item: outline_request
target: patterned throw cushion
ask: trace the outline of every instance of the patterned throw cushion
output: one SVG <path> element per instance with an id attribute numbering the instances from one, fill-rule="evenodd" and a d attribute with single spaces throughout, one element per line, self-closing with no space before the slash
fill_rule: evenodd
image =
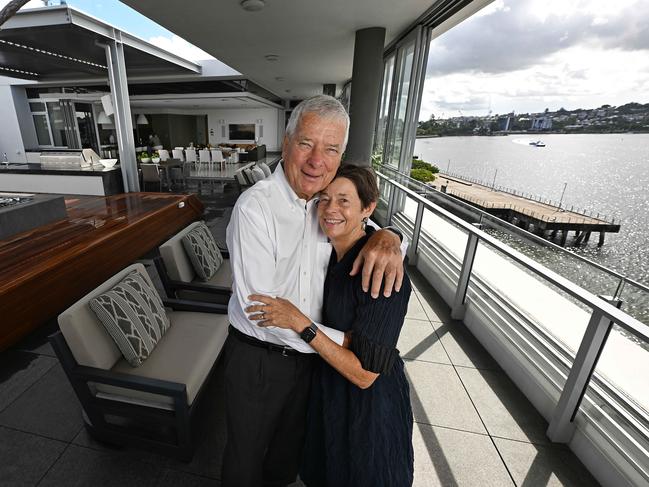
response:
<path id="1" fill-rule="evenodd" d="M 211 232 L 205 224 L 201 223 L 185 235 L 182 239 L 183 246 L 188 256 L 197 275 L 201 280 L 206 281 L 212 278 L 223 262 L 223 258 Z"/>
<path id="2" fill-rule="evenodd" d="M 90 307 L 97 316 L 113 339 L 129 364 L 134 367 L 140 366 L 152 352 L 158 342 L 163 336 L 170 324 L 165 312 L 164 306 L 158 293 L 138 271 L 133 271 L 110 290 L 92 299 L 89 303 Z"/>

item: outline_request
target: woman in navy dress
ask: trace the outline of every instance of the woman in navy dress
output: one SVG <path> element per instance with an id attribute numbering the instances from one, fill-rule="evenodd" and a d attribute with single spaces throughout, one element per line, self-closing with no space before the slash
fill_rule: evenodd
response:
<path id="1" fill-rule="evenodd" d="M 406 313 L 411 290 L 409 279 L 405 274 L 401 290 L 386 298 L 382 295 L 375 299 L 361 289 L 361 275 L 349 276 L 352 264 L 373 230 L 365 224 L 375 207 L 379 194 L 374 173 L 368 168 L 342 166 L 329 186 L 321 193 L 318 213 L 320 224 L 333 246 L 324 290 L 323 323 L 346 333 L 345 342 L 342 347 L 318 331 L 314 324 L 287 300 L 258 295 L 250 298 L 264 304 L 251 306 L 248 311 L 262 311 L 250 318 L 259 320 L 260 326 L 276 326 L 292 329 L 307 339 L 312 329 L 310 344 L 322 358 L 314 373 L 301 478 L 309 486 L 354 487 L 371 486 L 409 487 L 413 481 L 412 415 L 408 386 L 403 364 L 396 346 Z"/>

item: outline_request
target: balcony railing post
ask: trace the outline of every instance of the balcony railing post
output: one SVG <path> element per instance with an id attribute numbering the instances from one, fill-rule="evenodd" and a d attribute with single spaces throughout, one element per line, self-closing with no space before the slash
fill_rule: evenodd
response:
<path id="1" fill-rule="evenodd" d="M 605 317 L 601 311 L 594 309 L 581 342 L 576 356 L 547 430 L 547 435 L 553 442 L 566 443 L 571 439 L 575 428 L 574 419 L 584 396 L 591 377 L 594 371 L 613 324 L 611 320 Z M 609 297 L 599 296 L 620 308 L 621 302 Z"/>
<path id="2" fill-rule="evenodd" d="M 451 318 L 458 320 L 462 320 L 464 317 L 466 307 L 465 306 L 465 300 L 469 282 L 479 238 L 475 233 L 469 233 L 461 269 L 451 312 Z"/>
<path id="3" fill-rule="evenodd" d="M 408 249 L 407 253 L 410 265 L 417 265 L 418 253 L 417 251 L 420 237 L 421 228 L 423 217 L 424 206 L 422 202 L 418 202 L 416 216 L 413 229 L 413 233 L 412 240 Z"/>
<path id="4" fill-rule="evenodd" d="M 392 218 L 394 203 L 395 198 L 397 189 L 395 185 L 390 184 L 390 193 L 388 202 L 387 213 L 387 225 L 391 225 L 392 223 Z"/>

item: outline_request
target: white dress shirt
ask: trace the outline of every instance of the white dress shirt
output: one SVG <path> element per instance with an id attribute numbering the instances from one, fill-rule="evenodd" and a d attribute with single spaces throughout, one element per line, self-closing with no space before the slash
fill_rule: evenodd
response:
<path id="1" fill-rule="evenodd" d="M 321 324 L 324 282 L 332 247 L 318 225 L 316 197 L 308 201 L 298 197 L 287 181 L 280 163 L 274 173 L 242 193 L 234 207 L 226 234 L 233 276 L 233 292 L 229 302 L 228 313 L 231 324 L 241 332 L 261 340 L 290 347 L 301 352 L 314 353 L 313 349 L 292 330 L 275 327 L 261 327 L 249 319 L 244 309 L 252 303 L 247 297 L 252 294 L 261 294 L 288 299 L 295 305 L 335 342 L 342 346 L 344 333 Z"/>

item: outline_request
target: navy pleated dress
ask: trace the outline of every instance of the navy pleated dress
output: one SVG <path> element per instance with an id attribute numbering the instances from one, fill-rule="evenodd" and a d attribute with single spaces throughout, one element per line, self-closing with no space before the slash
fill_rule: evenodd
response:
<path id="1" fill-rule="evenodd" d="M 392 487 L 411 486 L 413 480 L 412 415 L 409 394 L 409 386 L 404 373 L 404 366 L 396 346 L 406 313 L 411 290 L 410 280 L 405 276 L 401 290 L 387 298 L 381 296 L 375 300 L 361 289 L 361 275 L 349 277 L 353 262 L 370 235 L 369 231 L 338 263 L 333 251 L 325 284 L 323 323 L 342 331 L 353 331 L 350 348 L 359 359 L 364 369 L 380 374 L 372 386 L 364 390 L 351 383 L 322 359 L 315 368 L 308 418 L 305 448 L 301 477 L 307 486 L 351 487 L 378 486 Z"/>

